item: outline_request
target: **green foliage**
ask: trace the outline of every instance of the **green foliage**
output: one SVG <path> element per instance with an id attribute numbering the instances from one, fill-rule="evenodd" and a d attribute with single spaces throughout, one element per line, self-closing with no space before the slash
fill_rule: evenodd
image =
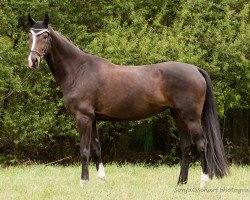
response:
<path id="1" fill-rule="evenodd" d="M 63 106 L 63 102 L 60 90 L 56 85 L 52 76 L 44 63 L 40 71 L 31 72 L 26 68 L 28 52 L 27 41 L 28 25 L 27 14 L 31 13 L 35 19 L 42 19 L 45 11 L 49 11 L 51 25 L 84 50 L 92 52 L 110 60 L 115 63 L 127 65 L 148 64 L 172 60 L 194 64 L 208 71 L 213 80 L 216 97 L 220 115 L 223 116 L 227 108 L 249 108 L 250 74 L 249 52 L 250 40 L 250 4 L 247 0 L 235 1 L 224 0 L 220 1 L 206 1 L 178 0 L 172 1 L 130 0 L 126 1 L 118 0 L 111 1 L 101 0 L 82 1 L 78 0 L 34 1 L 11 0 L 0 2 L 0 136 L 0 151 L 2 155 L 17 154 L 21 157 L 27 157 L 22 150 L 29 147 L 33 149 L 37 146 L 47 148 L 49 142 L 54 141 L 56 136 L 65 136 L 74 137 L 78 136 L 73 117 L 69 117 Z M 127 123 L 121 124 L 120 128 L 109 123 L 99 123 L 100 131 L 107 133 L 106 138 L 112 139 L 122 136 L 122 131 L 129 132 L 136 132 L 136 124 L 130 122 L 129 129 Z M 152 137 L 149 133 L 150 137 L 145 144 L 145 150 L 152 151 Z M 175 131 L 171 123 L 171 134 Z M 148 121 L 149 125 L 153 123 L 153 118 Z M 8 94 L 13 94 L 5 99 Z"/>
<path id="2" fill-rule="evenodd" d="M 147 152 L 152 152 L 154 149 L 153 133 L 153 129 L 152 124 L 150 124 L 146 122 L 142 123 L 143 124 L 139 124 L 135 133 L 136 135 L 133 137 L 134 141 L 135 139 L 134 144 L 138 144 L 136 146 L 139 150 Z"/>

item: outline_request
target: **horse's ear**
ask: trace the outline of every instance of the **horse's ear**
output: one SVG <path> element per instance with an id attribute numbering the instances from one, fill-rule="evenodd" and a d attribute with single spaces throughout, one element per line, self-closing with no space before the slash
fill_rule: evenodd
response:
<path id="1" fill-rule="evenodd" d="M 44 20 L 44 24 L 48 26 L 49 20 L 48 12 L 46 12 L 45 15 Z"/>
<path id="2" fill-rule="evenodd" d="M 28 18 L 30 26 L 32 26 L 36 23 L 34 19 L 31 17 L 30 12 L 28 15 Z"/>

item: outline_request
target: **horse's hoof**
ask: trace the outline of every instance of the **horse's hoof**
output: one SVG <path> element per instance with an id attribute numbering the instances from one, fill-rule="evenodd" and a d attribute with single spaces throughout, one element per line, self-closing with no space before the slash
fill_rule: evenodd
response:
<path id="1" fill-rule="evenodd" d="M 97 177 L 99 178 L 99 182 L 105 182 L 106 178 L 107 177 Z"/>
<path id="2" fill-rule="evenodd" d="M 80 183 L 79 186 L 82 187 L 88 182 L 88 180 L 84 180 L 80 179 Z"/>
<path id="3" fill-rule="evenodd" d="M 187 184 L 187 180 L 179 179 L 178 181 L 178 185 L 180 185 Z"/>
<path id="4" fill-rule="evenodd" d="M 187 184 L 187 181 L 180 181 L 179 180 L 178 185 L 182 185 Z"/>

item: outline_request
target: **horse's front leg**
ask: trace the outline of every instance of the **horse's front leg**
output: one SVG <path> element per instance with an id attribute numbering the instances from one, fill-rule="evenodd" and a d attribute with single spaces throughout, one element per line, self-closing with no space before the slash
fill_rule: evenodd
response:
<path id="1" fill-rule="evenodd" d="M 91 135 L 93 122 L 93 118 L 86 115 L 80 114 L 76 116 L 77 125 L 79 130 L 80 136 L 80 155 L 82 163 L 82 170 L 80 182 L 80 186 L 84 186 L 82 185 L 89 180 L 89 171 L 88 167 L 89 163 L 90 151 Z"/>

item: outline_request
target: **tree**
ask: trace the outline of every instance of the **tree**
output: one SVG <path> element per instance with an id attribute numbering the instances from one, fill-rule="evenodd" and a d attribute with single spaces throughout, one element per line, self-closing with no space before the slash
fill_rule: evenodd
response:
<path id="1" fill-rule="evenodd" d="M 62 137 L 73 141 L 73 145 L 77 146 L 77 141 L 72 139 L 78 136 L 74 120 L 68 115 L 63 106 L 62 96 L 51 75 L 47 66 L 44 63 L 39 71 L 31 71 L 26 68 L 28 55 L 27 40 L 27 34 L 29 30 L 26 14 L 31 13 L 35 19 L 42 19 L 45 11 L 49 12 L 52 26 L 63 34 L 81 48 L 106 58 L 117 64 L 147 64 L 172 60 L 194 64 L 208 71 L 213 80 L 217 103 L 222 118 L 228 108 L 249 108 L 250 67 L 249 63 L 250 41 L 249 21 L 250 17 L 249 2 L 244 0 L 234 2 L 225 0 L 221 1 L 186 1 L 180 0 L 170 1 L 130 0 L 126 1 L 116 0 L 111 2 L 107 0 L 96 0 L 86 1 L 74 0 L 58 1 L 45 0 L 41 2 L 36 2 L 10 0 L 12 1 L 0 1 L 0 99 L 0 158 L 6 159 L 6 155 L 10 156 L 9 160 L 17 160 L 14 158 L 25 158 L 29 157 L 38 158 L 39 152 L 44 151 L 43 156 L 47 156 L 53 145 L 57 145 L 58 137 Z M 127 132 L 136 131 L 132 122 L 131 126 L 121 125 L 118 136 L 122 136 Z M 100 123 L 99 127 L 112 136 L 113 125 L 109 123 Z M 154 120 L 149 119 L 149 124 L 153 124 Z"/>

